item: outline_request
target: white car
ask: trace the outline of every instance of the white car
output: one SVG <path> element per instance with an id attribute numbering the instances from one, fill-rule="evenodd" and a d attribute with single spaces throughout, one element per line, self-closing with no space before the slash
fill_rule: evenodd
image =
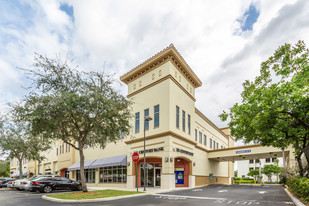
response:
<path id="1" fill-rule="evenodd" d="M 20 182 L 19 186 L 19 190 L 29 190 L 30 188 L 30 182 L 36 179 L 43 177 L 61 177 L 58 175 L 36 175 L 38 176 L 34 176 L 28 179 L 24 179 Z"/>
<path id="2" fill-rule="evenodd" d="M 18 190 L 22 190 L 18 187 L 20 187 L 21 183 L 28 180 L 29 179 L 19 179 L 15 180 L 15 181 L 12 187 Z"/>

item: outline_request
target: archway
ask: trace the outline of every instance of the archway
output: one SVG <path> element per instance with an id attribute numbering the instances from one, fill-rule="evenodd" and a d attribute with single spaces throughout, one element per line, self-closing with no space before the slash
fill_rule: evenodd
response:
<path id="1" fill-rule="evenodd" d="M 191 174 L 191 170 L 190 165 L 191 165 L 191 161 L 187 160 L 186 158 L 180 157 L 176 157 L 174 162 L 175 162 L 174 168 L 175 172 L 175 186 L 178 187 L 188 187 L 189 185 L 189 175 Z"/>

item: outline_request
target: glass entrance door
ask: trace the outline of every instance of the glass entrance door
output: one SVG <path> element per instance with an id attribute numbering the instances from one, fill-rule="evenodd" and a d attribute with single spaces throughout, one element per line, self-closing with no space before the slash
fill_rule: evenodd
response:
<path id="1" fill-rule="evenodd" d="M 158 187 L 162 184 L 160 184 L 161 182 L 161 168 L 155 168 L 155 186 Z"/>
<path id="2" fill-rule="evenodd" d="M 144 171 L 143 164 L 141 164 L 140 172 L 141 176 L 140 178 L 141 182 L 141 187 L 145 186 L 144 185 L 144 182 L 146 183 L 146 187 L 160 187 L 161 185 L 161 164 L 147 163 L 146 164 L 146 181 L 144 181 L 144 175 Z M 159 165 L 159 169 L 158 167 Z"/>

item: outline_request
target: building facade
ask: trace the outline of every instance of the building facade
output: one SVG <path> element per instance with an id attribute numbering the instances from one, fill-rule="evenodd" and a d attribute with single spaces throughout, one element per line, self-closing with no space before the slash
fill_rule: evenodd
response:
<path id="1" fill-rule="evenodd" d="M 208 159 L 208 151 L 227 148 L 234 146 L 234 139 L 229 134 L 229 128 L 220 129 L 195 107 L 195 90 L 203 84 L 188 65 L 173 45 L 171 45 L 122 76 L 120 80 L 128 86 L 127 98 L 133 102 L 132 112 L 134 116 L 131 120 L 132 130 L 129 136 L 120 138 L 116 143 L 110 143 L 104 149 L 89 147 L 85 149 L 85 177 L 89 186 L 119 186 L 131 188 L 137 187 L 135 179 L 137 173 L 139 186 L 156 187 L 167 189 L 178 187 L 192 187 L 201 185 L 218 183 L 229 184 L 234 174 L 233 163 L 229 161 L 223 162 Z M 33 161 L 28 161 L 26 170 L 28 174 L 49 173 L 59 174 L 74 179 L 79 179 L 79 153 L 73 148 L 57 140 L 53 149 L 46 154 L 47 159 L 40 163 Z M 140 154 L 140 158 L 136 168 L 131 155 L 136 152 Z M 143 155 L 144 151 L 144 133 L 146 144 L 146 159 L 145 172 Z M 11 173 L 16 172 L 17 168 L 12 165 Z M 145 121 L 145 117 L 151 117 L 152 121 Z M 144 171 L 147 175 L 144 181 Z"/>
<path id="2" fill-rule="evenodd" d="M 276 161 L 274 160 L 278 159 L 278 164 L 279 167 L 283 167 L 283 159 L 281 158 L 271 157 L 273 158 L 257 159 L 251 159 L 247 160 L 237 161 L 237 176 L 243 178 L 248 177 L 248 173 L 252 170 L 259 170 L 261 166 L 261 169 L 262 171 L 265 165 L 273 164 L 277 165 Z M 279 175 L 273 175 L 270 181 L 267 176 L 263 174 L 262 175 L 262 180 L 274 182 L 279 181 Z"/>

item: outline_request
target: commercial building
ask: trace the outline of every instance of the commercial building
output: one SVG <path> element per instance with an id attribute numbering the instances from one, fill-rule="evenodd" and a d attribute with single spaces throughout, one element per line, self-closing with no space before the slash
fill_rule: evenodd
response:
<path id="1" fill-rule="evenodd" d="M 233 156 L 237 148 L 233 150 L 234 140 L 227 128 L 220 129 L 195 107 L 196 98 L 195 90 L 203 84 L 172 44 L 170 46 L 150 58 L 119 78 L 128 86 L 128 99 L 134 102 L 131 109 L 134 116 L 131 121 L 132 129 L 131 134 L 126 137 L 120 137 L 116 144 L 110 143 L 103 149 L 89 147 L 85 149 L 85 175 L 88 185 L 95 186 L 111 186 L 136 188 L 135 177 L 137 173 L 139 186 L 156 187 L 167 189 L 172 189 L 176 187 L 192 187 L 201 185 L 222 183 L 229 184 L 234 174 L 233 161 L 238 158 Z M 46 173 L 55 173 L 78 180 L 80 176 L 79 155 L 78 151 L 66 144 L 56 141 L 52 151 L 45 155 L 48 159 L 41 163 L 30 161 L 25 169 L 29 174 Z M 144 129 L 146 134 L 146 171 L 144 171 L 143 161 Z M 136 170 L 132 159 L 132 155 L 135 151 L 141 155 Z M 17 172 L 17 166 L 11 164 L 11 173 Z M 145 121 L 145 117 L 151 117 L 153 121 Z M 146 172 L 146 178 L 144 181 L 144 172 Z"/>
<path id="2" fill-rule="evenodd" d="M 268 157 L 270 158 L 260 159 L 251 159 L 239 161 L 237 161 L 237 176 L 242 178 L 249 177 L 248 174 L 251 170 L 258 170 L 261 168 L 262 171 L 265 165 L 275 164 L 274 165 L 281 167 L 283 167 L 283 159 L 274 157 L 272 158 Z M 268 181 L 275 182 L 279 180 L 279 175 L 274 174 L 270 181 L 266 175 L 262 174 L 262 180 L 264 181 Z M 275 160 L 277 159 L 278 160 L 278 166 L 277 164 Z"/>

